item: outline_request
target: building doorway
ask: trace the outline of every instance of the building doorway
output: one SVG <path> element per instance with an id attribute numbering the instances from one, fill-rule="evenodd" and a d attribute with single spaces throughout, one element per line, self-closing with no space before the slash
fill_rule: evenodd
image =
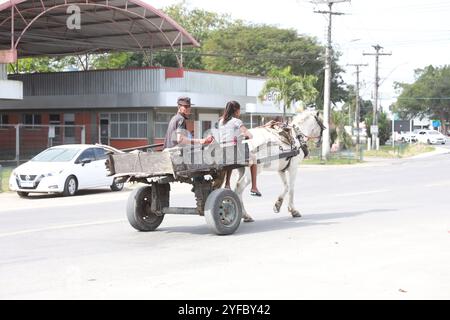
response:
<path id="1" fill-rule="evenodd" d="M 108 119 L 102 118 L 104 119 L 100 119 L 99 135 L 99 139 L 101 144 L 108 145 L 110 144 L 110 132 L 109 119 Z"/>

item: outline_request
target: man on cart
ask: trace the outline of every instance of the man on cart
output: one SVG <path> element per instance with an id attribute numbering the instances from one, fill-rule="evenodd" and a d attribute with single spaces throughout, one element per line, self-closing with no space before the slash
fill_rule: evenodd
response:
<path id="1" fill-rule="evenodd" d="M 164 145 L 164 149 L 174 147 L 178 145 L 200 144 L 204 145 L 211 144 L 214 139 L 211 135 L 204 139 L 195 139 L 191 137 L 187 130 L 186 124 L 186 120 L 190 119 L 191 111 L 191 99 L 188 97 L 179 97 L 177 101 L 178 111 L 176 115 L 172 117 L 169 123 L 165 138 Z"/>

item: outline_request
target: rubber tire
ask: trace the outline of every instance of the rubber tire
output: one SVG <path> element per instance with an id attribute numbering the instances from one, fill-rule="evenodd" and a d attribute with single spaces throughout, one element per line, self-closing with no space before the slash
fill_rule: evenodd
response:
<path id="1" fill-rule="evenodd" d="M 210 194 L 207 199 L 205 205 L 205 209 L 204 213 L 207 224 L 211 231 L 218 235 L 229 235 L 234 233 L 238 228 L 242 219 L 243 214 L 241 201 L 236 193 L 228 189 L 217 189 Z M 230 225 L 224 224 L 219 213 L 222 202 L 226 198 L 227 198 L 233 201 L 236 209 L 236 215 Z"/>
<path id="2" fill-rule="evenodd" d="M 430 146 L 431 144 L 431 143 L 429 139 L 428 138 L 427 142 Z"/>
<path id="3" fill-rule="evenodd" d="M 127 202 L 127 217 L 129 222 L 132 227 L 141 232 L 150 232 L 156 230 L 162 222 L 165 216 L 158 216 L 150 211 L 151 199 L 152 198 L 151 191 L 151 186 L 146 186 L 134 190 L 130 195 Z"/>
<path id="4" fill-rule="evenodd" d="M 66 181 L 64 187 L 63 196 L 67 197 L 70 196 L 74 196 L 78 190 L 78 182 L 76 177 L 72 175 L 66 179 Z M 74 180 L 75 184 L 75 189 L 72 193 L 69 189 L 69 184 L 71 180 Z"/>
<path id="5" fill-rule="evenodd" d="M 115 180 L 114 178 L 113 183 L 110 187 L 111 190 L 116 192 L 119 191 L 123 190 L 125 183 L 116 183 L 116 178 Z"/>
<path id="6" fill-rule="evenodd" d="M 22 198 L 27 198 L 29 194 L 28 192 L 17 191 L 18 196 Z"/>

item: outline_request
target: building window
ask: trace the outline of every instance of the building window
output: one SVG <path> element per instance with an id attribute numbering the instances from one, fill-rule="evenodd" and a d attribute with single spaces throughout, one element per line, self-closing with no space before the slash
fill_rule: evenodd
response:
<path id="1" fill-rule="evenodd" d="M 111 113 L 110 116 L 111 134 L 111 138 L 116 139 L 146 139 L 148 135 L 147 133 L 148 119 L 147 113 Z"/>
<path id="2" fill-rule="evenodd" d="M 5 125 L 9 124 L 9 122 L 8 115 L 4 114 L 0 114 L 0 127 L 1 125 Z"/>
<path id="3" fill-rule="evenodd" d="M 27 125 L 39 125 L 42 123 L 41 119 L 41 115 L 39 114 L 24 114 L 23 117 L 23 123 Z"/>
<path id="4" fill-rule="evenodd" d="M 161 113 L 157 112 L 156 114 L 155 125 L 155 138 L 162 139 L 160 138 L 165 138 L 166 133 L 168 128 L 168 125 L 173 115 L 173 113 Z"/>
<path id="5" fill-rule="evenodd" d="M 50 114 L 49 117 L 49 124 L 55 126 L 55 137 L 59 137 L 61 133 L 61 129 L 60 127 L 61 123 L 60 118 L 60 114 Z"/>

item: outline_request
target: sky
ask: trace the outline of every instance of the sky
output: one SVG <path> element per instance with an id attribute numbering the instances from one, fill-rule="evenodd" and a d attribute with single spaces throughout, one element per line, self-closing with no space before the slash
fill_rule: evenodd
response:
<path id="1" fill-rule="evenodd" d="M 332 34 L 333 48 L 342 53 L 339 63 L 346 71 L 342 78 L 349 84 L 356 84 L 355 68 L 346 64 L 369 64 L 361 69 L 361 94 L 364 99 L 369 100 L 373 99 L 375 76 L 375 56 L 363 56 L 363 53 L 374 53 L 373 45 L 381 45 L 383 53 L 392 53 L 392 56 L 381 56 L 379 68 L 380 78 L 380 104 L 385 109 L 393 102 L 398 95 L 394 88 L 394 82 L 414 83 L 414 70 L 429 65 L 441 66 L 449 64 L 450 52 L 450 0 L 354 0 L 350 2 L 335 3 L 332 10 L 346 14 L 332 17 Z M 275 1 L 247 0 L 187 0 L 188 8 L 198 8 L 219 13 L 228 13 L 234 18 L 256 23 L 264 23 L 284 28 L 292 28 L 303 34 L 316 37 L 320 43 L 325 44 L 328 19 L 325 15 L 314 13 L 315 10 L 327 10 L 329 6 L 304 0 L 279 0 Z M 174 0 L 145 0 L 154 7 L 161 8 L 180 1 Z"/>

